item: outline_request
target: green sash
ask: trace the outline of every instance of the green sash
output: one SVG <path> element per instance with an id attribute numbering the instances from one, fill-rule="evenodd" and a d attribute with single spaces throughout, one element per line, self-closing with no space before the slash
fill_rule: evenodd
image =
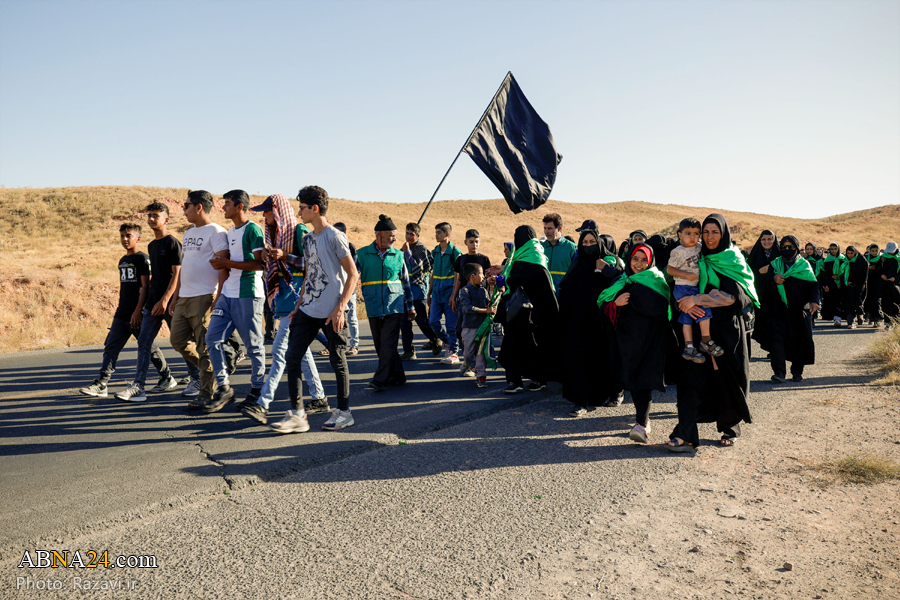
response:
<path id="1" fill-rule="evenodd" d="M 719 274 L 729 277 L 737 283 L 751 299 L 756 308 L 760 306 L 754 285 L 754 276 L 748 264 L 736 246 L 733 245 L 721 252 L 707 255 L 701 254 L 699 265 L 700 269 L 699 286 L 700 293 L 704 294 L 708 283 L 717 289 L 720 284 Z"/>
<path id="2" fill-rule="evenodd" d="M 871 257 L 869 253 L 867 252 L 865 256 L 866 256 L 867 261 L 870 265 L 877 264 L 881 259 L 884 255 L 883 252 L 879 252 L 875 257 Z"/>
<path id="3" fill-rule="evenodd" d="M 844 285 L 849 285 L 850 265 L 854 264 L 857 260 L 859 258 L 859 254 L 856 254 L 852 260 L 846 258 L 842 264 L 841 268 L 841 272 L 843 276 L 843 281 Z"/>
<path id="4" fill-rule="evenodd" d="M 822 260 L 814 257 L 807 257 L 805 260 L 808 262 L 815 275 L 817 276 L 821 273 L 822 267 Z"/>
<path id="5" fill-rule="evenodd" d="M 816 277 L 807 261 L 798 259 L 786 271 L 783 257 L 778 257 L 771 263 L 775 273 L 786 278 L 793 277 L 804 281 L 813 282 L 817 281 Z M 777 283 L 777 288 L 779 295 L 786 306 L 788 305 L 786 295 L 783 285 Z"/>
<path id="6" fill-rule="evenodd" d="M 823 261 L 823 269 L 825 264 L 832 262 L 837 262 L 832 268 L 832 275 L 838 275 L 838 279 L 836 280 L 836 284 L 839 288 L 841 284 L 840 276 L 843 271 L 843 266 L 846 260 L 846 257 L 842 252 L 836 257 L 829 253 L 827 253 Z"/>
<path id="7" fill-rule="evenodd" d="M 539 265 L 549 272 L 548 266 L 549 264 L 543 248 L 540 242 L 536 239 L 532 238 L 516 249 L 510 257 L 502 274 L 504 278 L 508 278 L 512 265 L 517 261 Z M 503 295 L 510 294 L 510 289 L 507 285 Z M 550 277 L 551 286 L 555 291 L 555 287 L 553 284 L 552 277 Z"/>
<path id="8" fill-rule="evenodd" d="M 654 267 L 642 271 L 629 276 L 623 274 L 619 276 L 611 286 L 606 289 L 599 295 L 597 303 L 600 306 L 614 299 L 618 293 L 628 284 L 633 283 L 643 285 L 658 293 L 668 300 L 670 297 L 670 289 L 662 273 Z M 670 321 L 672 316 L 671 309 L 671 304 L 668 307 L 668 317 Z"/>

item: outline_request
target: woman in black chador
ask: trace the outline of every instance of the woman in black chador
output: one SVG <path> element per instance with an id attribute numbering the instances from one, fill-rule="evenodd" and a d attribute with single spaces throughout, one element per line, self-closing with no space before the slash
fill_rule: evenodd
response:
<path id="1" fill-rule="evenodd" d="M 774 299 L 768 308 L 772 330 L 771 349 L 772 383 L 784 383 L 787 371 L 786 361 L 790 361 L 792 378 L 794 382 L 801 382 L 804 366 L 815 364 L 815 349 L 812 331 L 813 327 L 812 316 L 819 308 L 819 287 L 814 273 L 808 262 L 799 255 L 799 240 L 794 236 L 784 236 L 781 241 L 782 256 L 774 261 L 769 272 L 762 276 L 762 286 L 769 297 Z"/>
<path id="2" fill-rule="evenodd" d="M 593 407 L 605 405 L 614 399 L 618 405 L 623 388 L 611 366 L 611 338 L 601 326 L 597 298 L 622 271 L 616 264 L 616 258 L 602 242 L 597 230 L 583 229 L 580 235 L 576 257 L 559 287 L 560 317 L 564 338 L 563 393 L 563 397 L 575 405 L 570 415 L 574 417 L 582 416 Z"/>
<path id="3" fill-rule="evenodd" d="M 849 329 L 854 329 L 863 322 L 863 307 L 867 296 L 868 268 L 868 263 L 865 256 L 860 254 L 854 245 L 846 248 L 844 261 L 840 278 L 843 295 L 843 306 Z"/>
<path id="4" fill-rule="evenodd" d="M 881 292 L 882 284 L 880 263 L 882 256 L 878 244 L 873 243 L 867 248 L 867 252 L 865 257 L 868 265 L 867 282 L 867 290 L 866 299 L 864 305 L 864 316 L 868 323 L 876 327 L 880 327 L 883 317 L 881 306 Z"/>
<path id="5" fill-rule="evenodd" d="M 523 376 L 532 379 L 527 390 L 536 391 L 544 388 L 548 380 L 559 380 L 557 369 L 558 360 L 559 307 L 543 252 L 532 227 L 525 225 L 516 228 L 514 238 L 515 249 L 511 257 L 508 275 L 502 283 L 509 291 L 503 297 L 498 307 L 497 321 L 504 325 L 504 335 L 497 361 L 505 368 L 508 385 L 504 391 L 511 394 L 524 391 Z M 507 302 L 518 288 L 524 289 L 533 307 L 525 311 L 514 320 L 507 319 Z"/>
<path id="6" fill-rule="evenodd" d="M 758 239 L 751 250 L 747 261 L 754 275 L 755 287 L 760 306 L 756 313 L 755 324 L 751 337 L 759 343 L 761 348 L 767 352 L 771 352 L 772 327 L 769 320 L 768 307 L 776 300 L 767 296 L 765 287 L 762 282 L 764 277 L 770 270 L 771 263 L 781 255 L 778 239 L 773 231 L 767 229 L 762 231 Z"/>
<path id="7" fill-rule="evenodd" d="M 683 364 L 677 390 L 678 423 L 670 436 L 669 449 L 676 452 L 690 451 L 699 444 L 698 422 L 716 422 L 723 446 L 731 446 L 740 433 L 740 422 L 751 423 L 751 417 L 748 406 L 749 390 L 749 366 L 745 314 L 757 305 L 752 273 L 741 253 L 732 243 L 730 231 L 726 220 L 721 214 L 711 214 L 703 222 L 701 231 L 703 244 L 701 252 L 699 295 L 683 297 L 678 303 L 680 311 L 690 313 L 697 305 L 711 308 L 710 334 L 725 351 L 723 356 L 699 364 L 687 361 Z"/>
<path id="8" fill-rule="evenodd" d="M 822 267 L 818 275 L 818 279 L 822 293 L 821 318 L 826 321 L 833 320 L 835 327 L 841 327 L 842 304 L 840 275 L 845 257 L 840 251 L 840 246 L 836 243 L 831 243 L 823 259 Z"/>

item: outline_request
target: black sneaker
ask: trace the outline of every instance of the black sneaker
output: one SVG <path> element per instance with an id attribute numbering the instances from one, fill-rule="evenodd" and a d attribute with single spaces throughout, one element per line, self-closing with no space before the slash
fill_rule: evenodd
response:
<path id="1" fill-rule="evenodd" d="M 236 405 L 235 410 L 238 412 L 242 412 L 243 408 L 248 406 L 257 404 L 261 394 L 261 389 L 257 388 L 251 388 L 251 391 L 249 392 L 244 400 Z"/>
<path id="2" fill-rule="evenodd" d="M 313 399 L 309 402 L 304 404 L 304 409 L 307 414 L 315 414 L 329 412 L 331 411 L 331 409 L 326 396 L 318 399 Z"/>
<path id="3" fill-rule="evenodd" d="M 367 388 L 371 389 L 377 392 L 381 392 L 387 389 L 386 386 L 374 381 L 372 381 L 367 384 Z"/>
<path id="4" fill-rule="evenodd" d="M 783 376 L 777 374 L 773 374 L 770 379 L 770 383 L 776 384 L 785 383 L 787 379 Z"/>
<path id="5" fill-rule="evenodd" d="M 268 409 L 258 404 L 255 403 L 244 407 L 241 411 L 242 414 L 262 425 L 267 425 L 267 421 Z"/>
<path id="6" fill-rule="evenodd" d="M 610 397 L 607 401 L 603 403 L 602 407 L 618 407 L 623 403 L 624 399 L 624 392 L 614 397 Z"/>
<path id="7" fill-rule="evenodd" d="M 792 381 L 795 382 L 801 382 L 804 380 L 803 379 L 802 375 L 798 374 L 794 374 L 792 377 Z"/>
<path id="8" fill-rule="evenodd" d="M 520 393 L 524 391 L 524 387 L 520 384 L 511 383 L 504 389 L 504 393 L 509 394 L 515 394 Z"/>
<path id="9" fill-rule="evenodd" d="M 417 359 L 416 352 L 414 349 L 409 352 L 402 353 L 400 357 L 402 361 L 407 361 Z"/>
<path id="10" fill-rule="evenodd" d="M 433 345 L 431 341 L 427 342 L 421 346 L 421 350 L 431 350 L 433 349 Z"/>
<path id="11" fill-rule="evenodd" d="M 531 381 L 526 388 L 527 391 L 532 392 L 540 391 L 546 387 L 546 384 Z"/>
<path id="12" fill-rule="evenodd" d="M 218 412 L 225 406 L 234 402 L 234 391 L 229 384 L 219 387 L 212 399 L 204 408 L 204 412 L 208 414 Z"/>

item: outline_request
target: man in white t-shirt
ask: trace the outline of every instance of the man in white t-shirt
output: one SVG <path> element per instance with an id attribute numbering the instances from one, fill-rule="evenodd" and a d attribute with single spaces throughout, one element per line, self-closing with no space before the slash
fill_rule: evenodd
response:
<path id="1" fill-rule="evenodd" d="M 226 230 L 220 225 L 212 222 L 210 214 L 214 203 L 212 195 L 204 190 L 190 191 L 183 207 L 185 218 L 194 225 L 183 235 L 182 246 L 183 256 L 181 274 L 171 307 L 172 317 L 170 340 L 173 347 L 189 362 L 200 369 L 200 381 L 191 381 L 184 396 L 200 396 L 189 404 L 190 410 L 199 408 L 213 397 L 215 382 L 205 339 L 212 309 L 226 275 L 212 267 L 209 261 L 213 259 L 216 252 L 227 250 Z"/>
<path id="2" fill-rule="evenodd" d="M 233 332 L 237 330 L 244 343 L 251 362 L 251 390 L 241 406 L 248 406 L 256 403 L 260 396 L 265 379 L 265 353 L 263 333 L 263 309 L 265 294 L 261 272 L 264 268 L 262 253 L 265 248 L 263 229 L 258 224 L 248 219 L 250 197 L 244 190 L 231 190 L 223 195 L 223 213 L 235 226 L 226 232 L 229 258 L 213 258 L 210 262 L 213 268 L 228 273 L 214 307 L 207 332 L 206 340 L 218 388 L 211 401 L 204 406 L 204 412 L 215 413 L 234 401 L 234 391 L 230 385 L 224 346 Z"/>

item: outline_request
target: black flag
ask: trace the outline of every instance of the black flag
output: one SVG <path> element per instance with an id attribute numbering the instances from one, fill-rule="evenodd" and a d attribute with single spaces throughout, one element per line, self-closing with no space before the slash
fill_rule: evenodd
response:
<path id="1" fill-rule="evenodd" d="M 556 179 L 557 166 L 563 157 L 557 152 L 550 129 L 532 107 L 518 85 L 510 71 L 463 150 L 501 191 L 513 213 L 536 209 L 547 201 Z"/>

